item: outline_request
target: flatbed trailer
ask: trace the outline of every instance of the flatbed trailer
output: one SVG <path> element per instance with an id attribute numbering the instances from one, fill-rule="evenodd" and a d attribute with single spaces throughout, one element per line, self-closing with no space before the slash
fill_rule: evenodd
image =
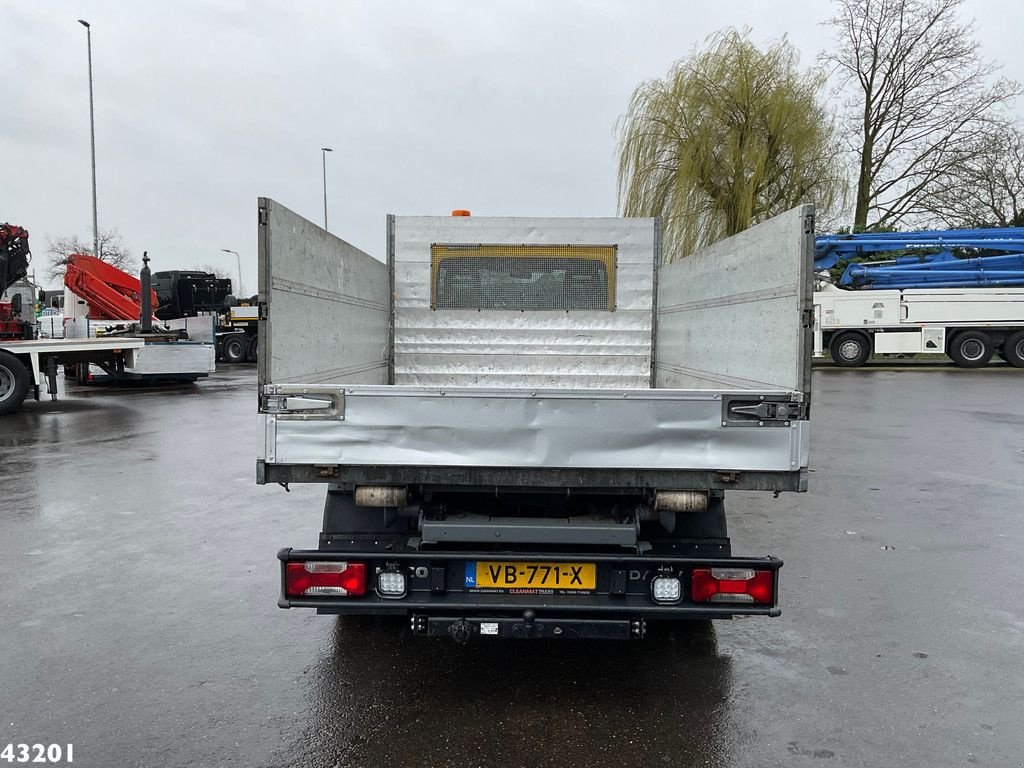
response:
<path id="1" fill-rule="evenodd" d="M 44 384 L 51 399 L 56 400 L 58 392 L 57 384 L 58 370 L 63 365 L 100 364 L 121 370 L 133 366 L 135 357 L 146 343 L 141 339 L 118 338 L 114 339 L 85 338 L 81 339 L 48 339 L 0 341 L 0 416 L 17 411 L 29 393 L 38 401 Z"/>
<path id="2" fill-rule="evenodd" d="M 137 323 L 128 321 L 94 320 L 79 316 L 67 318 L 64 327 L 65 338 L 138 338 L 144 342 L 144 346 L 125 367 L 116 369 L 96 363 L 76 366 L 75 377 L 79 383 L 102 382 L 192 382 L 213 374 L 215 369 L 214 317 L 206 315 L 161 322 L 157 333 L 143 335 L 136 333 Z"/>
<path id="3" fill-rule="evenodd" d="M 402 614 L 415 634 L 455 638 L 642 638 L 648 622 L 779 614 L 777 556 L 734 557 L 726 527 L 725 496 L 729 490 L 804 491 L 807 485 L 810 397 L 813 206 L 805 205 L 671 264 L 662 264 L 660 221 L 628 218 L 388 217 L 386 263 L 373 258 L 267 198 L 259 204 L 260 289 L 258 483 L 322 482 L 327 490 L 318 547 L 281 549 L 281 606 L 335 614 Z"/>

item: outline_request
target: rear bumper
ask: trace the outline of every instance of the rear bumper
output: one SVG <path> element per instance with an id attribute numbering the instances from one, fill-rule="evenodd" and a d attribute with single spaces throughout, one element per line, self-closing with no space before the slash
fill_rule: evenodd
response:
<path id="1" fill-rule="evenodd" d="M 509 637 L 641 637 L 647 620 L 725 619 L 737 616 L 778 616 L 778 575 L 783 562 L 775 557 L 741 557 L 707 558 L 569 553 L 380 552 L 355 549 L 348 551 L 297 550 L 288 548 L 277 553 L 281 564 L 281 591 L 278 603 L 281 608 L 314 608 L 326 614 L 399 615 L 409 616 L 416 634 L 437 635 L 477 634 Z M 597 569 L 596 589 L 585 592 L 561 592 L 553 590 L 491 591 L 468 589 L 463 581 L 467 563 L 481 561 L 593 562 Z M 289 596 L 286 592 L 285 571 L 288 562 L 365 562 L 368 576 L 366 594 L 358 597 Z M 772 602 L 759 604 L 696 602 L 691 599 L 691 574 L 695 568 L 771 570 L 773 579 Z M 374 590 L 378 570 L 399 570 L 407 575 L 409 589 L 403 598 L 383 597 Z M 651 597 L 650 582 L 655 575 L 675 575 L 682 583 L 682 595 L 676 603 L 658 604 Z"/>

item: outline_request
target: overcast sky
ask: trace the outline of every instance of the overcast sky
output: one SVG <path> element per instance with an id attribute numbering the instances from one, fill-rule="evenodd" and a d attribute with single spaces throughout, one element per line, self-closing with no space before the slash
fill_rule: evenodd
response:
<path id="1" fill-rule="evenodd" d="M 384 256 L 385 214 L 446 214 L 453 208 L 468 208 L 478 215 L 615 215 L 615 124 L 638 81 L 664 75 L 671 63 L 719 28 L 748 26 L 759 44 L 788 34 L 809 65 L 832 37 L 821 24 L 832 12 L 829 3 L 764 0 L 571 2 L 567 0 L 367 2 L 63 2 L 0 0 L 0 219 L 27 227 L 40 273 L 48 237 L 76 234 L 91 241 L 87 56 L 83 17 L 93 29 L 100 228 L 117 228 L 136 255 L 148 249 L 156 270 L 214 264 L 234 274 L 234 257 L 220 251 L 228 247 L 242 254 L 244 292 L 256 290 L 256 197 L 268 195 L 319 224 L 323 219 L 320 146 L 328 146 L 329 229 L 380 259 Z M 1024 80 L 1021 31 L 1024 12 L 1015 0 L 968 0 L 987 56 L 1004 62 L 1006 75 Z"/>

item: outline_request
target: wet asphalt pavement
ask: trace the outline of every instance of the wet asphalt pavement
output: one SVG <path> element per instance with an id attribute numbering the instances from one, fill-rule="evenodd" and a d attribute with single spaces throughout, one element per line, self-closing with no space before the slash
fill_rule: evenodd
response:
<path id="1" fill-rule="evenodd" d="M 255 486 L 255 373 L 243 367 L 175 391 L 89 391 L 57 404 L 29 404 L 21 414 L 0 419 L 0 742 L 74 743 L 74 766 L 696 766 L 1024 766 L 1024 370 L 819 370 L 815 375 L 811 492 L 803 495 L 733 494 L 728 503 L 734 553 L 783 556 L 782 617 L 749 619 L 658 634 L 641 643 L 482 643 L 465 647 L 407 636 L 403 622 L 359 623 L 276 608 L 279 546 L 314 546 L 320 521 L 322 489 Z"/>

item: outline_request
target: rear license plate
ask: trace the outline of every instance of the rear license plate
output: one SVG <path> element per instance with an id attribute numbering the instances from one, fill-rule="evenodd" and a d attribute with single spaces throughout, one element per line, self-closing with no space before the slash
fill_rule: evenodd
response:
<path id="1" fill-rule="evenodd" d="M 465 587 L 480 589 L 541 589 L 593 591 L 596 587 L 596 565 L 591 563 L 539 562 L 500 562 L 478 561 L 466 563 L 465 576 Z"/>

